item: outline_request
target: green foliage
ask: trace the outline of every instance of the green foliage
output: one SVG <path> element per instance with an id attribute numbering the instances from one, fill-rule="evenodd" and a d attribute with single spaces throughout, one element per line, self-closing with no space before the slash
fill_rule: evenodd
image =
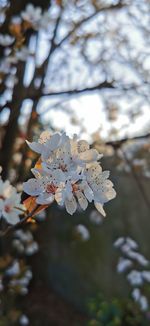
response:
<path id="1" fill-rule="evenodd" d="M 95 298 L 90 300 L 88 305 L 89 311 L 93 318 L 88 322 L 88 326 L 142 326 L 148 326 L 150 325 L 150 321 L 147 317 L 146 314 L 142 313 L 137 305 L 131 299 L 125 300 L 114 299 L 110 302 L 103 299 L 101 295 L 99 295 Z"/>

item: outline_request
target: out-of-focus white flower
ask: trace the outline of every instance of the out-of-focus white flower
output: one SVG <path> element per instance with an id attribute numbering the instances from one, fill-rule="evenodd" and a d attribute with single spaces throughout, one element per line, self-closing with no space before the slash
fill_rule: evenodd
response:
<path id="1" fill-rule="evenodd" d="M 34 254 L 38 251 L 39 247 L 37 242 L 35 241 L 34 241 L 32 233 L 29 231 L 17 230 L 14 234 L 15 239 L 12 242 L 13 247 L 17 250 L 18 253 L 23 253 L 28 256 L 30 256 Z"/>
<path id="2" fill-rule="evenodd" d="M 138 245 L 134 240 L 129 237 L 125 237 L 127 238 L 118 238 L 114 244 L 115 247 L 119 248 L 123 255 L 124 253 L 124 255 L 129 258 L 120 258 L 117 267 L 117 271 L 121 273 L 126 271 L 127 269 L 131 267 L 135 264 L 135 262 L 137 267 L 137 263 L 142 266 L 147 266 L 149 265 L 149 261 L 142 255 L 136 251 L 138 247 Z M 143 271 L 139 270 L 132 269 L 127 275 L 127 279 L 131 286 L 135 287 L 132 292 L 131 294 L 134 300 L 135 301 L 139 304 L 140 308 L 142 311 L 146 311 L 149 307 L 147 298 L 141 294 L 141 290 L 135 286 L 140 286 L 140 289 L 145 282 L 150 282 L 150 271 L 146 270 Z"/>
<path id="3" fill-rule="evenodd" d="M 18 290 L 21 295 L 26 295 L 28 292 L 28 286 L 30 282 L 30 281 L 32 278 L 32 271 L 29 269 L 26 270 L 23 275 L 21 275 L 21 271 L 19 266 L 19 272 L 13 275 L 11 275 L 13 274 L 9 275 L 14 277 L 10 280 L 9 285 L 10 290 L 15 291 L 16 287 L 17 288 L 17 292 Z"/>
<path id="4" fill-rule="evenodd" d="M 21 316 L 19 320 L 20 325 L 23 326 L 29 325 L 29 318 L 24 314 L 22 315 Z"/>
<path id="5" fill-rule="evenodd" d="M 28 256 L 30 256 L 36 253 L 37 251 L 38 253 L 39 247 L 37 243 L 38 242 L 34 242 L 32 243 L 26 247 L 25 254 Z"/>
<path id="6" fill-rule="evenodd" d="M 19 216 L 21 213 L 21 211 L 19 210 L 25 209 L 23 205 L 21 203 L 20 205 L 21 198 L 21 194 L 19 194 L 17 193 L 15 188 L 7 181 L 3 182 L 1 178 L 0 180 L 0 218 L 2 218 L 2 217 L 10 224 L 15 224 L 19 222 L 20 221 Z"/>
<path id="7" fill-rule="evenodd" d="M 45 11 L 42 16 L 39 22 L 39 28 L 46 30 L 47 30 L 52 20 L 51 13 L 49 11 Z"/>
<path id="8" fill-rule="evenodd" d="M 132 251 L 129 250 L 127 254 L 128 256 L 129 257 L 137 261 L 140 265 L 144 266 L 148 266 L 149 262 L 142 254 Z"/>
<path id="9" fill-rule="evenodd" d="M 88 230 L 84 225 L 80 224 L 75 227 L 75 232 L 81 237 L 82 241 L 86 241 L 89 240 L 90 236 L 90 234 Z"/>
<path id="10" fill-rule="evenodd" d="M 42 9 L 40 7 L 36 7 L 29 3 L 26 7 L 26 8 L 21 14 L 21 15 L 23 19 L 24 20 L 32 24 L 30 25 L 34 27 L 34 28 L 38 28 L 40 20 L 41 20 L 42 14 Z"/>
<path id="11" fill-rule="evenodd" d="M 127 278 L 130 284 L 133 285 L 142 285 L 143 283 L 142 273 L 136 270 L 132 270 L 127 276 Z"/>
<path id="12" fill-rule="evenodd" d="M 138 244 L 132 239 L 129 237 L 126 238 L 126 242 L 130 247 L 132 249 L 137 249 L 138 248 Z"/>
<path id="13" fill-rule="evenodd" d="M 98 225 L 102 224 L 103 220 L 102 215 L 97 212 L 96 210 L 92 210 L 92 211 L 89 216 L 90 221 L 94 224 Z"/>
<path id="14" fill-rule="evenodd" d="M 136 300 L 136 302 L 139 301 L 141 294 L 140 290 L 138 289 L 140 288 L 134 288 L 132 292 L 132 296 L 135 302 Z"/>
<path id="15" fill-rule="evenodd" d="M 130 247 L 128 243 L 127 245 L 126 241 L 121 247 L 121 251 L 126 254 L 128 254 L 129 250 L 130 252 Z"/>
<path id="16" fill-rule="evenodd" d="M 6 47 L 11 45 L 14 41 L 14 38 L 11 36 L 7 34 L 3 35 L 4 34 L 0 34 L 0 45 L 5 47 L 6 45 Z"/>
<path id="17" fill-rule="evenodd" d="M 125 240 L 125 238 L 123 237 L 121 237 L 117 239 L 114 243 L 114 247 L 119 248 L 121 247 L 121 244 L 122 246 Z"/>
<path id="18" fill-rule="evenodd" d="M 132 261 L 128 259 L 126 259 L 122 257 L 121 256 L 117 265 L 117 272 L 120 273 L 124 272 L 130 267 L 133 265 Z"/>
<path id="19" fill-rule="evenodd" d="M 141 294 L 141 291 L 137 288 L 135 288 L 132 292 L 132 296 L 135 302 L 139 303 L 141 310 L 144 311 L 148 310 L 149 306 L 147 298 Z"/>
<path id="20" fill-rule="evenodd" d="M 26 193 L 32 196 L 36 196 L 37 204 L 50 204 L 55 200 L 61 206 L 65 205 L 67 212 L 72 215 L 77 210 L 77 202 L 84 211 L 87 207 L 89 202 L 94 201 L 95 207 L 101 214 L 105 215 L 103 208 L 103 204 L 117 196 L 112 183 L 109 179 L 108 181 L 109 174 L 108 170 L 103 172 L 98 160 L 102 157 L 95 149 L 90 149 L 88 144 L 85 140 L 77 141 L 76 135 L 72 140 L 64 133 L 62 134 L 56 133 L 52 135 L 47 131 L 42 133 L 38 141 L 31 143 L 27 142 L 30 148 L 39 154 L 41 154 L 41 168 L 31 169 L 35 177 L 29 180 L 23 184 L 23 188 Z"/>
<path id="21" fill-rule="evenodd" d="M 8 268 L 7 269 L 5 273 L 7 274 L 5 275 L 12 277 L 10 276 L 15 276 L 19 274 L 20 272 L 20 266 L 18 261 L 16 260 L 15 260 L 12 265 Z"/>
<path id="22" fill-rule="evenodd" d="M 150 271 L 142 271 L 142 277 L 143 277 L 145 281 L 150 282 Z"/>
<path id="23" fill-rule="evenodd" d="M 18 80 L 14 75 L 10 75 L 6 78 L 5 83 L 5 84 L 9 89 L 13 89 L 14 85 L 17 84 Z"/>
<path id="24" fill-rule="evenodd" d="M 29 56 L 33 56 L 34 54 L 34 52 L 29 49 L 25 46 L 20 49 L 22 50 L 16 51 L 15 56 L 15 57 L 17 61 L 19 60 L 20 61 L 26 61 Z"/>
<path id="25" fill-rule="evenodd" d="M 139 303 L 142 311 L 144 311 L 148 310 L 149 306 L 147 298 L 145 296 L 141 296 L 139 300 Z"/>

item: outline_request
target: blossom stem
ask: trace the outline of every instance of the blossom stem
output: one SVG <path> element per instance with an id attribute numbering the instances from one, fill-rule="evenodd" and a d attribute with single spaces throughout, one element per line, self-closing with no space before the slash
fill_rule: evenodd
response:
<path id="1" fill-rule="evenodd" d="M 21 212 L 26 213 L 26 210 L 25 209 L 21 209 L 21 208 L 15 206 L 14 208 L 21 211 Z"/>

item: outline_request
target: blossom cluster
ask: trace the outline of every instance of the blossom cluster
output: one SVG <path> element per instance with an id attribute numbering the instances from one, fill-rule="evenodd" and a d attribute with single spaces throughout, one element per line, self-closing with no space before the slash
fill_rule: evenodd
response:
<path id="1" fill-rule="evenodd" d="M 22 43 L 20 47 L 20 40 L 24 40 L 24 35 L 27 30 L 30 29 L 37 31 L 41 30 L 45 30 L 47 31 L 52 21 L 51 14 L 49 10 L 43 10 L 39 7 L 29 3 L 23 11 L 17 16 L 12 16 L 9 27 L 10 34 L 0 34 L 0 44 L 4 49 L 4 57 L 1 61 L 0 66 L 0 84 L 5 80 L 4 76 L 8 74 L 8 75 L 12 76 L 11 71 L 13 69 L 14 65 L 18 63 L 18 61 L 26 61 L 29 57 L 34 55 L 33 51 L 30 50 L 29 47 Z M 3 93 L 4 97 L 7 97 L 7 92 Z M 9 102 L 9 97 L 5 99 Z M 4 105 L 5 103 L 0 104 Z"/>
<path id="2" fill-rule="evenodd" d="M 140 253 L 137 251 L 138 247 L 138 245 L 134 240 L 129 237 L 121 237 L 116 240 L 114 244 L 114 247 L 119 249 L 120 250 L 122 255 L 119 259 L 117 266 L 117 271 L 118 273 L 122 273 L 126 272 L 127 273 L 126 277 L 129 283 L 132 287 L 132 299 L 139 304 L 142 311 L 147 311 L 149 307 L 148 301 L 146 296 L 142 294 L 141 289 L 141 288 L 146 282 L 150 282 L 150 270 L 146 269 L 146 268 L 150 266 L 150 262 Z M 144 268 L 142 271 L 142 267 Z"/>
<path id="3" fill-rule="evenodd" d="M 149 156 L 150 150 L 150 139 L 148 136 L 148 138 L 137 140 L 131 140 L 126 143 L 123 145 L 121 150 L 118 150 L 118 156 L 120 160 L 119 165 L 118 163 L 117 169 L 120 171 L 124 171 L 131 174 L 131 170 L 134 170 L 137 175 L 141 175 L 147 178 L 150 178 L 150 154 Z M 125 159 L 125 155 L 128 161 L 128 163 Z"/>
<path id="4" fill-rule="evenodd" d="M 46 10 L 43 13 L 41 7 L 34 6 L 33 4 L 29 3 L 26 7 L 24 11 L 21 12 L 21 16 L 23 20 L 27 24 L 32 28 L 36 30 L 43 29 L 47 29 L 49 24 L 51 21 L 51 17 L 50 12 Z"/>
<path id="5" fill-rule="evenodd" d="M 26 268 L 26 270 L 22 272 L 21 270 L 20 263 L 20 262 L 16 260 L 11 267 L 7 270 L 6 271 L 6 275 L 11 277 L 11 279 L 9 283 L 9 289 L 14 292 L 18 291 L 17 292 L 22 295 L 26 295 L 28 292 L 28 287 L 30 282 L 32 278 L 32 272 L 30 268 Z"/>
<path id="6" fill-rule="evenodd" d="M 12 186 L 8 180 L 4 181 L 3 181 L 0 176 L 0 218 L 1 218 L 5 219 L 7 223 L 11 224 L 15 224 L 19 222 L 20 220 L 19 216 L 25 208 L 21 203 L 21 194 L 17 193 L 16 189 Z"/>
<path id="7" fill-rule="evenodd" d="M 23 184 L 23 189 L 27 194 L 36 198 L 36 203 L 40 205 L 49 205 L 55 200 L 59 206 L 65 206 L 68 213 L 72 215 L 77 210 L 78 204 L 84 211 L 87 207 L 89 202 L 94 202 L 96 208 L 101 214 L 105 216 L 103 205 L 107 202 L 115 197 L 116 193 L 112 183 L 109 179 L 109 171 L 102 171 L 102 169 L 99 161 L 102 156 L 94 149 L 90 149 L 88 142 L 84 140 L 78 140 L 76 135 L 71 139 L 64 133 L 56 133 L 52 135 L 49 131 L 44 131 L 37 142 L 27 143 L 31 149 L 40 155 L 40 157 L 32 172 L 35 178 L 32 178 Z"/>
<path id="8" fill-rule="evenodd" d="M 12 242 L 12 243 L 13 248 L 18 252 L 16 253 L 27 255 L 25 256 L 30 256 L 36 253 L 38 253 L 37 252 L 39 248 L 38 244 L 34 239 L 32 234 L 29 230 L 25 231 L 20 229 L 21 230 L 16 230 L 14 233 L 14 238 Z"/>
<path id="9" fill-rule="evenodd" d="M 5 292 L 6 288 L 6 283 L 7 285 L 7 289 L 9 289 L 9 291 L 13 293 L 17 293 L 24 296 L 25 295 L 28 293 L 28 287 L 30 282 L 32 278 L 32 273 L 31 268 L 23 264 L 24 263 L 18 260 L 19 259 L 14 259 L 8 267 L 4 270 L 2 275 L 0 275 L 0 292 Z"/>

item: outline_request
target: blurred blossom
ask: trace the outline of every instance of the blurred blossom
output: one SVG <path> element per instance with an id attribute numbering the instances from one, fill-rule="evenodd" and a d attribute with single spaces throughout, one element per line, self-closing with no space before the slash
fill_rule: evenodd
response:
<path id="1" fill-rule="evenodd" d="M 148 310 L 149 306 L 148 301 L 146 297 L 142 295 L 141 291 L 138 287 L 142 288 L 143 285 L 144 287 L 145 282 L 150 282 L 150 271 L 148 270 L 141 270 L 141 266 L 148 267 L 149 263 L 149 261 L 140 253 L 136 251 L 139 247 L 136 241 L 129 237 L 122 237 L 117 239 L 114 243 L 114 247 L 120 250 L 121 252 L 125 257 L 120 257 L 117 264 L 117 272 L 120 273 L 127 273 L 126 277 L 128 281 L 133 289 L 131 294 L 133 299 L 138 303 L 142 311 L 144 311 Z M 137 269 L 139 266 L 139 270 Z M 127 270 L 130 269 L 130 271 Z"/>
<path id="2" fill-rule="evenodd" d="M 138 302 L 142 311 L 147 311 L 149 307 L 148 301 L 146 297 L 147 296 L 144 296 L 142 295 L 140 290 L 137 288 L 135 288 L 132 292 L 132 296 L 134 300 L 134 301 Z"/>
<path id="3" fill-rule="evenodd" d="M 29 318 L 24 314 L 22 315 L 21 316 L 19 320 L 20 325 L 23 326 L 29 325 Z"/>
<path id="4" fill-rule="evenodd" d="M 149 282 L 150 282 L 150 271 L 142 271 L 142 276 L 144 279 L 145 280 Z"/>
<path id="5" fill-rule="evenodd" d="M 99 225 L 103 223 L 103 218 L 101 214 L 95 210 L 92 210 L 90 213 L 89 217 L 90 221 L 94 224 Z"/>
<path id="6" fill-rule="evenodd" d="M 128 254 L 129 257 L 135 260 L 142 266 L 148 266 L 149 265 L 149 261 L 142 255 L 139 253 L 131 251 L 129 251 Z"/>
<path id="7" fill-rule="evenodd" d="M 124 242 L 124 238 L 122 237 L 118 238 L 114 243 L 114 247 L 119 248 L 120 248 L 120 247 Z"/>
<path id="8" fill-rule="evenodd" d="M 129 245 L 130 249 L 137 249 L 138 248 L 138 244 L 132 239 L 129 237 L 126 238 L 126 243 Z"/>
<path id="9" fill-rule="evenodd" d="M 90 235 L 89 231 L 84 225 L 80 224 L 75 227 L 75 232 L 78 236 L 79 234 L 79 236 L 82 241 L 86 241 L 90 239 Z"/>
<path id="10" fill-rule="evenodd" d="M 26 256 L 30 256 L 38 252 L 39 247 L 37 242 L 35 241 L 34 240 L 32 233 L 29 231 L 18 230 L 14 232 L 14 238 L 12 242 L 12 246 L 16 249 L 18 253 L 28 255 Z"/>
<path id="11" fill-rule="evenodd" d="M 145 296 L 141 296 L 139 300 L 139 303 L 142 311 L 147 311 L 149 307 L 148 301 L 146 297 Z"/>
<path id="12" fill-rule="evenodd" d="M 142 285 L 143 283 L 142 273 L 136 270 L 132 270 L 127 276 L 127 278 L 130 284 L 133 285 Z"/>
<path id="13" fill-rule="evenodd" d="M 6 275 L 12 277 L 10 276 L 15 276 L 19 274 L 20 272 L 20 268 L 19 263 L 16 259 L 11 266 L 7 269 L 5 273 Z"/>
<path id="14" fill-rule="evenodd" d="M 14 42 L 14 38 L 7 34 L 3 35 L 4 34 L 0 34 L 0 45 L 5 47 L 6 45 L 6 47 L 10 45 Z"/>
<path id="15" fill-rule="evenodd" d="M 13 159 L 14 163 L 19 164 L 21 163 L 22 157 L 22 153 L 17 153 L 13 154 Z"/>
<path id="16" fill-rule="evenodd" d="M 33 6 L 30 2 L 26 7 L 24 11 L 22 11 L 21 15 L 23 19 L 31 24 L 31 26 L 35 27 L 35 29 L 38 25 L 38 24 L 40 21 L 42 13 L 42 9 L 39 7 L 37 7 Z"/>
<path id="17" fill-rule="evenodd" d="M 132 296 L 134 300 L 134 301 L 138 301 L 141 295 L 140 289 L 138 288 L 134 288 L 132 292 Z"/>
<path id="18" fill-rule="evenodd" d="M 21 201 L 21 194 L 18 194 L 15 188 L 12 186 L 8 180 L 4 182 L 3 181 L 0 177 L 0 218 L 2 218 L 6 220 L 8 224 L 15 224 L 19 222 L 20 220 L 19 215 L 21 214 L 21 210 L 25 209 L 25 207 L 20 203 Z"/>
<path id="19" fill-rule="evenodd" d="M 30 282 L 32 278 L 32 272 L 29 268 L 27 266 L 25 271 L 20 269 L 19 274 L 13 275 L 13 278 L 10 280 L 8 285 L 11 292 L 17 292 L 22 295 L 24 296 L 25 295 L 28 293 L 28 287 Z"/>
<path id="20" fill-rule="evenodd" d="M 125 271 L 130 267 L 132 266 L 132 261 L 128 259 L 126 259 L 122 257 L 120 257 L 117 265 L 117 272 L 120 273 L 124 272 Z"/>

